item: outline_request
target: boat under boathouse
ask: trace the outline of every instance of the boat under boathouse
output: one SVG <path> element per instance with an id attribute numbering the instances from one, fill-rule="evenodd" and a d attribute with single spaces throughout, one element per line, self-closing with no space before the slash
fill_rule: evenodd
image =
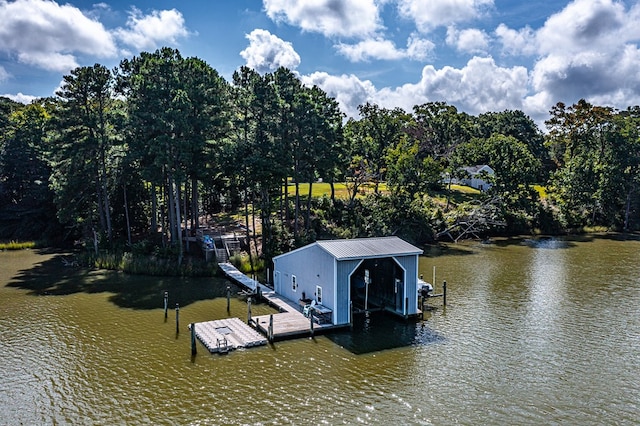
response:
<path id="1" fill-rule="evenodd" d="M 403 317 L 413 316 L 419 314 L 417 299 L 418 267 L 418 260 L 422 250 L 395 236 L 387 237 L 319 241 L 278 256 L 274 257 L 274 289 L 277 294 L 303 306 L 312 306 L 314 311 L 320 313 L 324 321 L 337 326 L 349 324 L 351 320 L 351 308 L 356 312 L 372 310 L 385 310 Z"/>

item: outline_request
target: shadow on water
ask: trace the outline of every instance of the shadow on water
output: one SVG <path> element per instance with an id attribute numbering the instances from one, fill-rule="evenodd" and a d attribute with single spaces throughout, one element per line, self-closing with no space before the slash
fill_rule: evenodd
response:
<path id="1" fill-rule="evenodd" d="M 78 293 L 97 293 L 106 292 L 113 293 L 109 300 L 119 307 L 137 309 L 156 309 L 162 306 L 165 291 L 169 291 L 171 307 L 178 303 L 182 307 L 198 301 L 226 297 L 226 287 L 230 285 L 232 294 L 236 294 L 240 289 L 225 279 L 217 277 L 200 278 L 182 277 L 166 277 L 130 275 L 119 272 L 103 270 L 92 270 L 80 267 L 65 266 L 63 254 L 57 254 L 29 269 L 21 270 L 6 286 L 29 290 L 30 294 L 38 296 L 60 296 Z"/>
<path id="2" fill-rule="evenodd" d="M 348 330 L 327 334 L 330 340 L 357 355 L 404 347 L 426 345 L 441 342 L 446 339 L 430 328 L 426 321 L 403 320 L 382 312 L 354 316 L 353 330 Z"/>
<path id="3" fill-rule="evenodd" d="M 441 243 L 434 245 L 426 245 L 422 247 L 424 257 L 431 257 L 433 258 L 445 255 L 452 255 L 458 256 L 471 255 L 475 254 L 473 250 L 461 245 L 457 245 L 454 243 Z"/>
<path id="4" fill-rule="evenodd" d="M 566 237 L 537 236 L 539 237 L 503 237 L 484 240 L 466 240 L 459 243 L 441 243 L 437 245 L 427 246 L 423 247 L 424 252 L 422 256 L 435 258 L 441 256 L 466 256 L 479 254 L 481 249 L 489 249 L 493 247 L 502 248 L 525 245 L 534 248 L 543 248 L 552 249 L 569 248 L 574 247 L 576 242 L 585 242 L 592 241 L 595 237 L 586 235 Z"/>

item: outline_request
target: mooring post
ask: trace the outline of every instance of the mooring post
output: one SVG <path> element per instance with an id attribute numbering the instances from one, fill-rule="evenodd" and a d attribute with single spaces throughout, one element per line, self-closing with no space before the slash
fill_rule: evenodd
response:
<path id="1" fill-rule="evenodd" d="M 197 353 L 196 340 L 196 336 L 195 323 L 191 323 L 191 351 L 192 355 L 196 355 Z"/>
<path id="2" fill-rule="evenodd" d="M 247 322 L 250 326 L 251 322 L 251 298 L 250 296 L 247 300 L 248 304 L 248 318 Z"/>
<path id="3" fill-rule="evenodd" d="M 273 314 L 270 314 L 269 325 L 268 331 L 268 335 L 269 341 L 273 342 L 274 337 L 273 334 Z"/>
<path id="4" fill-rule="evenodd" d="M 176 303 L 176 309 L 175 307 L 176 317 L 176 334 L 180 333 L 179 332 L 179 305 L 180 304 Z"/>
<path id="5" fill-rule="evenodd" d="M 310 334 L 312 338 L 314 336 L 314 332 L 313 315 L 313 308 L 312 306 L 309 310 L 310 329 Z"/>
<path id="6" fill-rule="evenodd" d="M 446 306 L 447 294 L 447 285 L 446 281 L 447 280 L 443 281 L 443 305 Z"/>
<path id="7" fill-rule="evenodd" d="M 230 286 L 228 285 L 226 289 L 227 305 L 227 311 L 229 314 L 230 310 Z"/>
<path id="8" fill-rule="evenodd" d="M 167 319 L 168 315 L 168 291 L 165 291 L 164 294 L 164 312 L 165 320 Z"/>

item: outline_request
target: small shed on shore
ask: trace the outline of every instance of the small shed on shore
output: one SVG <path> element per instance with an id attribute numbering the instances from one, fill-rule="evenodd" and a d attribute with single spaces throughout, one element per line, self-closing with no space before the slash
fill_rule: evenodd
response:
<path id="1" fill-rule="evenodd" d="M 413 316 L 419 314 L 417 302 L 418 260 L 423 251 L 398 237 L 385 237 L 318 241 L 274 258 L 274 290 L 278 294 L 302 305 L 315 301 L 326 312 L 330 312 L 331 323 L 335 325 L 349 324 L 351 307 L 355 312 L 378 309 L 382 309 L 404 317 Z"/>

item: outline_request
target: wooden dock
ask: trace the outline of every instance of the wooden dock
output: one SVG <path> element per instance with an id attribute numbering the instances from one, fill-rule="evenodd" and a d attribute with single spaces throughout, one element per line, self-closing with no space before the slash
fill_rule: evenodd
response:
<path id="1" fill-rule="evenodd" d="M 250 324 L 257 330 L 273 340 L 281 340 L 299 337 L 310 336 L 339 328 L 343 328 L 348 325 L 337 326 L 330 323 L 314 321 L 315 316 L 307 317 L 303 315 L 301 306 L 277 294 L 270 288 L 248 277 L 238 270 L 231 263 L 220 263 L 219 266 L 226 276 L 230 279 L 254 293 L 258 293 L 268 304 L 278 310 L 278 313 L 256 316 L 251 318 Z M 270 327 L 271 317 L 273 317 L 273 326 L 270 334 Z"/>
<path id="2" fill-rule="evenodd" d="M 195 328 L 195 335 L 211 353 L 226 353 L 232 350 L 257 346 L 266 345 L 267 341 L 266 338 L 238 318 L 229 318 L 192 324 Z"/>
<path id="3" fill-rule="evenodd" d="M 338 328 L 342 328 L 345 326 L 336 326 L 330 323 L 318 323 L 313 316 L 307 317 L 301 312 L 301 307 L 278 295 L 273 291 L 262 293 L 262 297 L 272 306 L 276 307 L 281 312 L 274 314 L 263 315 L 252 317 L 252 323 L 256 329 L 268 337 L 270 336 L 269 328 L 272 316 L 273 318 L 273 327 L 271 336 L 272 340 L 282 340 L 300 337 L 311 336 Z"/>
<path id="4" fill-rule="evenodd" d="M 238 270 L 233 264 L 229 263 L 219 263 L 218 265 L 224 274 L 230 279 L 236 283 L 254 292 L 259 288 L 261 293 L 273 291 L 270 288 L 247 276 Z"/>

